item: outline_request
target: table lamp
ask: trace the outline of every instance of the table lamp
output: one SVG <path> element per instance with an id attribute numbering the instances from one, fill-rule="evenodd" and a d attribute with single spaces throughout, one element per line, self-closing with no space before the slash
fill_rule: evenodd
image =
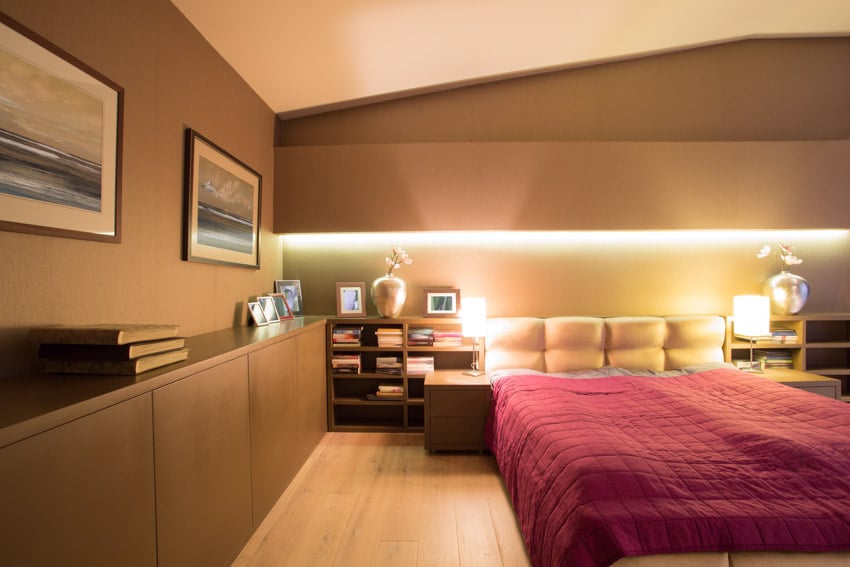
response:
<path id="1" fill-rule="evenodd" d="M 479 376 L 485 373 L 480 370 L 479 355 L 479 346 L 478 341 L 479 337 L 485 337 L 487 320 L 486 311 L 486 300 L 482 297 L 470 297 L 462 299 L 461 319 L 462 321 L 462 334 L 466 337 L 472 337 L 473 341 L 472 351 L 473 357 L 470 371 L 463 372 L 464 374 L 472 376 Z"/>
<path id="2" fill-rule="evenodd" d="M 768 336 L 770 332 L 770 300 L 769 296 L 753 295 L 742 295 L 733 297 L 733 330 L 736 337 L 748 339 L 750 343 L 750 357 L 749 364 L 739 363 L 738 367 L 743 370 L 751 372 L 762 372 L 761 364 L 753 362 L 753 345 L 756 338 Z"/>

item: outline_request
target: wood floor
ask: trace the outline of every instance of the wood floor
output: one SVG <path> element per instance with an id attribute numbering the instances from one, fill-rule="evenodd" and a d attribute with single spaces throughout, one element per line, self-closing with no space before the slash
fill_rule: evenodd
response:
<path id="1" fill-rule="evenodd" d="M 516 521 L 493 457 L 489 455 L 428 453 L 423 450 L 423 438 L 421 434 L 328 433 L 234 562 L 232 567 L 323 566 L 411 567 L 530 566 Z"/>

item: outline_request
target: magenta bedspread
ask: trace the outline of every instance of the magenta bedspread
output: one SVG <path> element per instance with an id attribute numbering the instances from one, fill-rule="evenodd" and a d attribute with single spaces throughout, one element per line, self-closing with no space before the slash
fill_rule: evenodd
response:
<path id="1" fill-rule="evenodd" d="M 828 551 L 850 550 L 850 405 L 793 389 L 728 368 L 671 378 L 623 376 L 592 379 L 561 379 L 537 375 L 505 377 L 495 381 L 492 407 L 487 428 L 487 442 L 496 458 L 511 498 L 534 566 L 606 566 L 625 556 L 680 552 L 745 550 Z"/>

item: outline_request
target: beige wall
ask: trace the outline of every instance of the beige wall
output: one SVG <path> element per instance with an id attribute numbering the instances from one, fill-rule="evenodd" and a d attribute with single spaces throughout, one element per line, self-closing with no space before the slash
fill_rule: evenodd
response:
<path id="1" fill-rule="evenodd" d="M 182 333 L 192 335 L 245 323 L 242 304 L 253 294 L 268 292 L 281 271 L 281 246 L 278 238 L 271 234 L 274 178 L 273 163 L 274 114 L 221 58 L 168 0 L 85 0 L 69 2 L 50 0 L 0 0 L 0 9 L 124 88 L 123 183 L 123 233 L 120 245 L 0 231 L 0 297 L 0 376 L 25 370 L 33 360 L 33 346 L 25 343 L 26 328 L 43 324 L 80 324 L 102 322 L 164 322 L 180 324 Z M 192 127 L 260 173 L 264 181 L 260 270 L 206 265 L 181 261 L 183 184 L 184 128 Z"/>
<path id="2" fill-rule="evenodd" d="M 279 197 L 274 229 L 282 233 L 459 230 L 575 230 L 610 231 L 633 230 L 848 228 L 850 165 L 850 38 L 752 40 L 481 85 L 279 122 L 275 157 Z M 734 294 L 761 292 L 761 282 L 776 269 L 754 255 L 764 241 L 791 240 L 806 260 L 798 271 L 812 281 L 812 296 L 806 311 L 844 311 L 850 309 L 848 273 L 850 249 L 846 234 L 825 240 L 795 233 L 764 234 L 751 232 L 714 237 L 674 232 L 637 238 L 544 240 L 514 242 L 374 234 L 364 241 L 346 236 L 321 245 L 322 238 L 286 241 L 283 254 L 283 277 L 302 280 L 306 309 L 314 314 L 335 312 L 334 281 L 371 281 L 382 272 L 382 258 L 395 243 L 407 247 L 416 262 L 401 273 L 412 287 L 406 315 L 422 314 L 422 288 L 437 285 L 459 287 L 464 295 L 486 295 L 492 315 L 729 313 Z"/>

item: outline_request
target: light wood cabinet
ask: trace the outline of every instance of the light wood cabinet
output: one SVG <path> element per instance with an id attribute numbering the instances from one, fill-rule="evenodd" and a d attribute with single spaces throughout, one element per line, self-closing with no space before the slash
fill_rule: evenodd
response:
<path id="1" fill-rule="evenodd" d="M 147 393 L 93 413 L 0 449 L 0 564 L 30 567 L 68 565 L 105 566 L 156 566 L 156 526 L 154 502 L 153 439 L 151 412 L 151 394 Z"/>

